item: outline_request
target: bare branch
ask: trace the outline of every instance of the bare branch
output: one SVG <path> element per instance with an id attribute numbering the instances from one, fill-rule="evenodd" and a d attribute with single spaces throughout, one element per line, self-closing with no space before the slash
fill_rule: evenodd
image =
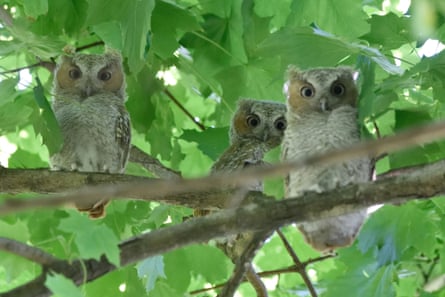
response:
<path id="1" fill-rule="evenodd" d="M 164 89 L 164 92 L 181 111 L 183 111 L 186 116 L 202 131 L 206 130 L 205 126 L 196 120 L 195 121 L 195 117 L 182 105 L 168 89 Z"/>
<path id="2" fill-rule="evenodd" d="M 13 19 L 12 17 L 9 13 L 2 4 L 0 7 L 0 21 L 7 27 L 12 27 L 13 25 Z"/>
<path id="3" fill-rule="evenodd" d="M 15 240 L 2 237 L 0 237 L 0 250 L 6 251 L 22 257 L 29 260 L 42 265 L 48 266 L 52 265 L 58 261 L 56 258 L 40 249 L 33 247 Z"/>
<path id="4" fill-rule="evenodd" d="M 102 41 L 99 41 L 95 42 L 82 46 L 76 48 L 75 50 L 76 52 L 84 50 L 90 48 L 102 45 L 104 45 L 104 42 Z"/>
<path id="5" fill-rule="evenodd" d="M 317 293 L 313 285 L 306 272 L 306 268 L 305 264 L 301 262 L 299 258 L 292 248 L 290 244 L 283 233 L 278 228 L 277 232 L 285 247 L 292 259 L 294 263 L 298 273 L 300 274 L 310 293 L 312 297 L 318 297 Z"/>
<path id="6" fill-rule="evenodd" d="M 415 128 L 383 139 L 362 142 L 347 148 L 332 151 L 325 154 L 313 156 L 292 162 L 263 167 L 257 166 L 247 168 L 241 171 L 230 173 L 219 173 L 203 178 L 188 180 L 181 179 L 177 180 L 153 180 L 143 179 L 136 181 L 132 176 L 133 182 L 92 186 L 54 196 L 23 200 L 6 200 L 5 204 L 0 208 L 0 214 L 5 214 L 14 211 L 21 211 L 32 208 L 53 207 L 60 206 L 70 202 L 91 202 L 97 200 L 98 196 L 108 199 L 121 199 L 125 197 L 158 201 L 195 207 L 206 205 L 221 207 L 220 199 L 210 194 L 229 185 L 244 185 L 256 180 L 272 176 L 284 175 L 296 167 L 311 166 L 339 162 L 367 155 L 374 156 L 384 152 L 389 152 L 418 144 L 426 143 L 445 136 L 445 121 Z M 6 188 L 11 192 L 15 191 L 7 184 L 8 170 L 4 169 L 0 171 L 0 190 L 4 193 Z M 38 189 L 39 185 L 35 182 L 30 181 L 33 189 Z M 185 200 L 183 194 L 188 193 Z M 392 196 L 389 191 L 386 196 Z M 208 191 L 203 195 L 203 191 Z M 413 194 L 418 193 L 413 190 Z"/>
<path id="7" fill-rule="evenodd" d="M 445 174 L 445 160 L 427 166 L 420 171 L 367 183 L 343 187 L 324 193 L 305 193 L 302 197 L 277 201 L 269 199 L 253 199 L 254 203 L 235 209 L 227 209 L 216 212 L 209 215 L 188 220 L 182 224 L 153 231 L 128 240 L 120 245 L 122 265 L 128 265 L 157 254 L 161 254 L 194 243 L 203 243 L 213 238 L 222 237 L 250 231 L 274 230 L 281 226 L 295 222 L 299 223 L 339 215 L 376 204 L 401 202 L 417 198 L 428 198 L 445 193 L 445 184 L 442 179 Z M 102 259 L 98 261 L 87 261 L 88 266 L 88 280 L 94 279 L 116 268 L 107 261 Z M 78 283 L 83 279 L 82 269 L 76 262 L 70 265 L 61 263 L 60 268 L 55 267 L 54 271 L 60 271 Z M 29 296 L 29 288 L 20 287 L 10 292 L 1 294 L 0 297 L 11 296 L 17 297 Z M 251 195 L 260 195 L 257 191 Z M 36 294 L 32 296 L 49 296 Z M 34 281 L 28 286 L 34 286 Z M 18 294 L 18 291 L 27 293 Z"/>
<path id="8" fill-rule="evenodd" d="M 168 179 L 173 179 L 181 177 L 180 172 L 175 171 L 163 165 L 158 159 L 154 158 L 137 147 L 133 145 L 131 148 L 130 157 L 129 161 L 140 164 L 150 172 L 154 174 L 158 177 Z"/>

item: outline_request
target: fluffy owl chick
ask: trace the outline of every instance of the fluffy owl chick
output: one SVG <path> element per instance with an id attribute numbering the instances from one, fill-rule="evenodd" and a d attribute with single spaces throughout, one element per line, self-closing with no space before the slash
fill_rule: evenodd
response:
<path id="1" fill-rule="evenodd" d="M 238 102 L 238 107 L 232 119 L 230 130 L 230 145 L 214 164 L 212 168 L 212 173 L 223 172 L 231 172 L 243 169 L 249 166 L 258 166 L 264 164 L 263 160 L 264 154 L 281 143 L 286 126 L 286 122 L 285 118 L 286 108 L 285 104 L 269 101 L 243 99 Z M 246 232 L 218 243 L 218 245 L 225 253 L 237 266 L 240 271 L 237 271 L 232 275 L 241 277 L 241 279 L 231 279 L 235 284 L 241 280 L 245 272 L 247 278 L 257 292 L 257 296 L 267 296 L 266 288 L 250 264 L 255 252 L 266 238 L 270 236 L 269 232 Z M 229 191 L 228 198 L 225 204 L 227 208 L 237 207 L 242 203 L 247 190 L 256 191 L 263 191 L 262 182 L 256 182 L 243 189 L 236 191 Z"/>
<path id="2" fill-rule="evenodd" d="M 302 71 L 291 67 L 288 73 L 287 92 L 287 118 L 288 125 L 284 136 L 282 148 L 282 157 L 284 161 L 300 159 L 318 153 L 323 153 L 330 150 L 343 148 L 360 141 L 359 127 L 357 121 L 357 104 L 358 92 L 353 76 L 353 70 L 347 67 L 329 68 L 318 68 Z M 371 176 L 371 163 L 369 158 L 362 158 L 347 161 L 339 164 L 327 166 L 315 166 L 294 170 L 288 176 L 286 182 L 286 197 L 297 197 L 308 191 L 322 192 L 344 185 L 368 181 Z M 352 243 L 366 216 L 366 211 L 362 210 L 357 212 L 336 216 L 298 225 L 308 243 L 318 250 L 323 251 L 328 251 L 338 247 L 348 246 Z"/>
<path id="3" fill-rule="evenodd" d="M 286 108 L 284 104 L 272 101 L 245 99 L 238 100 L 238 107 L 233 116 L 229 132 L 230 141 L 230 145 L 217 160 L 211 168 L 211 172 L 231 172 L 237 170 L 256 164 L 262 164 L 262 160 L 265 153 L 281 144 L 286 126 L 286 122 L 285 118 Z M 253 190 L 261 191 L 263 186 L 254 185 L 248 189 Z"/>
<path id="4" fill-rule="evenodd" d="M 126 85 L 121 55 L 113 50 L 101 55 L 77 54 L 70 56 L 63 56 L 55 71 L 53 86 L 53 108 L 63 136 L 64 142 L 60 151 L 50 158 L 52 169 L 73 171 L 92 172 L 124 173 L 130 148 L 131 132 L 129 116 L 124 104 L 126 97 L 125 89 Z M 79 210 L 89 212 L 90 217 L 97 218 L 104 215 L 106 201 L 100 201 L 94 204 L 75 204 Z"/>

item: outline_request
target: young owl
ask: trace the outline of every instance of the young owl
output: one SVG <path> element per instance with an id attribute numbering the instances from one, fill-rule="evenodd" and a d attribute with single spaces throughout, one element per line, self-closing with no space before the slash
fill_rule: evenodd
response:
<path id="1" fill-rule="evenodd" d="M 265 153 L 281 144 L 286 124 L 285 116 L 286 108 L 285 104 L 269 101 L 243 99 L 238 102 L 238 107 L 233 117 L 230 129 L 230 145 L 217 160 L 212 167 L 212 173 L 221 172 L 231 172 L 243 169 L 249 166 L 258 166 L 264 164 L 263 159 Z M 254 243 L 264 240 L 270 235 L 269 232 L 264 234 L 258 233 L 247 232 L 228 239 L 217 244 L 236 265 L 246 249 L 251 250 L 250 258 L 254 256 L 253 252 L 259 247 L 257 243 L 255 248 L 249 247 Z M 263 187 L 261 182 L 256 182 L 244 189 L 232 191 L 227 195 L 226 208 L 237 207 L 242 203 L 246 191 L 262 191 Z M 244 269 L 247 278 L 257 292 L 258 296 L 265 296 L 266 289 L 250 263 L 241 263 L 238 268 Z"/>
<path id="2" fill-rule="evenodd" d="M 291 67 L 288 73 L 287 92 L 287 118 L 288 125 L 284 136 L 282 148 L 282 157 L 283 161 L 300 159 L 318 153 L 323 153 L 330 150 L 343 148 L 360 141 L 359 127 L 357 121 L 357 105 L 358 91 L 353 76 L 353 70 L 346 67 L 336 68 L 318 68 L 302 71 Z M 286 197 L 297 197 L 308 191 L 323 192 L 341 186 L 353 183 L 365 182 L 371 179 L 371 163 L 369 157 L 351 160 L 338 164 L 326 166 L 315 166 L 294 170 L 288 176 L 286 182 Z M 366 209 L 356 212 L 298 225 L 308 243 L 320 251 L 329 251 L 335 248 L 351 245 L 366 216 Z"/>
<path id="3" fill-rule="evenodd" d="M 75 54 L 71 57 L 63 56 L 55 71 L 53 86 L 53 108 L 63 136 L 64 142 L 60 151 L 52 156 L 50 161 L 53 169 L 88 172 L 123 173 L 128 159 L 131 137 L 131 132 L 129 116 L 124 104 L 126 97 L 125 89 L 126 85 L 120 54 L 114 51 L 108 51 L 103 55 Z M 75 204 L 79 210 L 89 212 L 90 217 L 97 218 L 104 215 L 106 201 L 100 201 L 94 204 Z"/>

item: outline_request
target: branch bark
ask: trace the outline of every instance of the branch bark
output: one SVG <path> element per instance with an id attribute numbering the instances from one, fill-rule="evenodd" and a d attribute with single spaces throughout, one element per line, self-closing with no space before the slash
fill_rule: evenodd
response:
<path id="1" fill-rule="evenodd" d="M 398 203 L 414 199 L 429 198 L 445 193 L 445 161 L 440 161 L 416 172 L 387 178 L 373 182 L 347 186 L 324 193 L 317 193 L 309 192 L 298 198 L 278 201 L 267 199 L 259 192 L 250 192 L 256 197 L 252 203 L 237 209 L 228 209 L 219 211 L 206 216 L 191 219 L 179 225 L 165 228 L 132 238 L 120 245 L 121 265 L 128 265 L 149 257 L 167 252 L 194 243 L 202 243 L 214 238 L 232 235 L 248 231 L 271 231 L 283 225 L 298 222 L 309 221 L 326 217 L 328 215 L 338 215 L 376 204 L 389 203 Z M 43 284 L 45 278 L 41 276 L 40 283 L 35 280 L 11 291 L 1 294 L 0 297 L 43 296 L 50 296 Z M 92 280 L 116 268 L 105 259 L 99 261 L 89 260 L 84 262 L 87 266 L 87 280 Z M 64 274 L 79 284 L 83 278 L 83 271 L 79 261 L 70 264 L 63 261 L 58 266 L 52 265 L 51 269 Z"/>
<path id="2" fill-rule="evenodd" d="M 83 203 L 96 201 L 98 196 L 108 199 L 119 199 L 130 198 L 161 201 L 167 203 L 178 204 L 195 208 L 204 206 L 219 207 L 223 206 L 220 189 L 236 185 L 242 186 L 256 180 L 268 177 L 285 175 L 294 168 L 308 166 L 317 166 L 323 164 L 330 164 L 364 156 L 375 156 L 385 152 L 390 152 L 425 143 L 445 137 L 445 121 L 443 121 L 405 131 L 393 136 L 376 140 L 362 142 L 345 149 L 332 151 L 321 155 L 316 155 L 297 161 L 270 166 L 247 168 L 239 172 L 215 174 L 204 178 L 189 180 L 180 179 L 172 180 L 157 180 L 115 175 L 103 178 L 108 180 L 96 186 L 80 187 L 91 183 L 87 176 L 98 178 L 99 174 L 64 173 L 58 172 L 60 178 L 62 174 L 72 174 L 76 181 L 71 182 L 67 175 L 64 183 L 57 181 L 51 181 L 53 191 L 59 192 L 71 187 L 77 190 L 48 197 L 39 197 L 35 199 L 20 200 L 16 199 L 7 199 L 0 209 L 0 215 L 35 208 L 60 206 L 73 201 Z M 45 184 L 46 180 L 37 176 L 38 183 L 28 177 L 18 178 L 19 173 L 15 171 L 16 176 L 10 176 L 12 169 L 0 169 L 0 192 L 17 192 L 29 190 L 41 193 L 48 189 L 39 183 Z M 11 177 L 15 184 L 15 188 L 10 185 Z M 55 188 L 53 183 L 58 183 L 59 189 Z M 72 183 L 78 183 L 73 187 Z M 17 182 L 19 178 L 22 182 Z"/>

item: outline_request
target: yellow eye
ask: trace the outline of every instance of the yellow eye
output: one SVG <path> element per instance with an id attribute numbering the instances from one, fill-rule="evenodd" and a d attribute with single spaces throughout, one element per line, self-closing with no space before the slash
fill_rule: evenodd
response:
<path id="1" fill-rule="evenodd" d="M 79 71 L 81 70 L 77 68 L 74 68 L 70 69 L 68 73 L 70 78 L 74 80 L 75 80 L 81 77 L 82 75 L 81 71 Z"/>
<path id="2" fill-rule="evenodd" d="M 253 114 L 248 116 L 247 115 L 246 122 L 250 127 L 254 127 L 258 126 L 261 122 L 260 118 L 257 115 Z"/>
<path id="3" fill-rule="evenodd" d="M 105 71 L 100 71 L 98 75 L 98 78 L 103 81 L 107 81 L 112 78 L 111 77 L 112 75 L 110 71 L 109 71 L 103 70 Z"/>
<path id="4" fill-rule="evenodd" d="M 331 88 L 331 93 L 336 96 L 340 96 L 344 94 L 346 89 L 344 85 L 340 83 L 334 83 Z"/>
<path id="5" fill-rule="evenodd" d="M 315 95 L 315 91 L 313 87 L 308 85 L 305 86 L 304 86 L 300 89 L 300 93 L 302 97 L 306 97 L 307 98 L 313 97 Z"/>
<path id="6" fill-rule="evenodd" d="M 283 117 L 278 118 L 274 123 L 274 126 L 276 129 L 280 131 L 284 131 L 286 129 L 287 125 L 286 119 Z"/>

